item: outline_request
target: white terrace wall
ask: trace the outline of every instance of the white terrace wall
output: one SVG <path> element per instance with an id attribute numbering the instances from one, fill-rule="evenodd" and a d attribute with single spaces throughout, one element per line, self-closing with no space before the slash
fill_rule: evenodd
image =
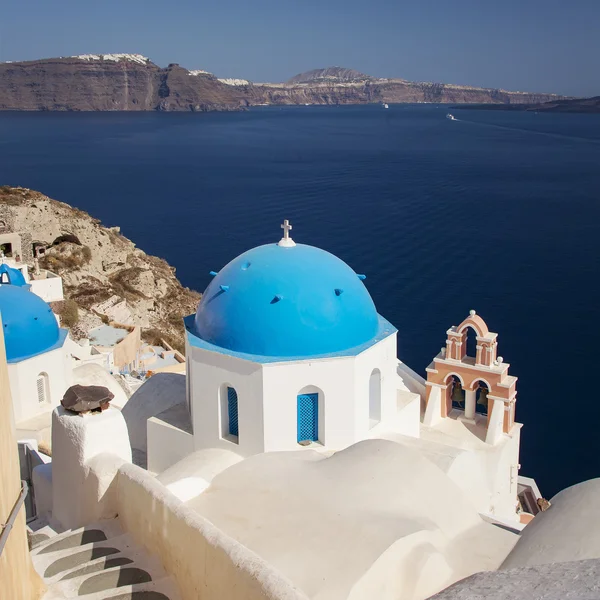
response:
<path id="1" fill-rule="evenodd" d="M 60 301 L 64 299 L 62 278 L 50 272 L 46 272 L 47 274 L 46 279 L 36 279 L 30 280 L 31 287 L 31 291 L 47 302 Z"/>
<path id="2" fill-rule="evenodd" d="M 187 507 L 164 486 L 142 469 L 133 465 L 124 465 L 119 470 L 117 480 L 118 512 L 122 526 L 142 545 L 160 559 L 165 569 L 176 582 L 184 600 L 308 600 L 306 595 L 254 553 L 219 530 L 199 514 Z"/>

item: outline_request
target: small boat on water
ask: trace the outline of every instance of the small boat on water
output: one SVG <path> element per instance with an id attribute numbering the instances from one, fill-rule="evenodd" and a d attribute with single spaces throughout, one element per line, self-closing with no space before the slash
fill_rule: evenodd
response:
<path id="1" fill-rule="evenodd" d="M 389 109 L 389 105 L 386 103 L 384 103 L 383 106 L 384 109 Z"/>
<path id="2" fill-rule="evenodd" d="M 449 112 L 446 116 L 447 119 L 452 120 L 458 120 L 451 114 Z"/>

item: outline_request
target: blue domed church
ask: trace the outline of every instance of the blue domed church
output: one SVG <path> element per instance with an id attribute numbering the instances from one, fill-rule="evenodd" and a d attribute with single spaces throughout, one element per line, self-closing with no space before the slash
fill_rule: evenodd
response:
<path id="1" fill-rule="evenodd" d="M 0 273 L 0 308 L 15 421 L 18 423 L 49 411 L 59 403 L 71 380 L 71 365 L 65 345 L 68 330 L 59 328 L 58 322 L 50 306 L 42 299 L 30 291 L 19 271 L 2 266 Z"/>
<path id="2" fill-rule="evenodd" d="M 196 314 L 186 318 L 187 340 L 186 344 L 188 395 L 196 448 L 226 448 L 245 456 L 266 451 L 298 449 L 298 445 L 339 449 L 369 437 L 382 428 L 397 426 L 407 435 L 419 435 L 419 398 L 404 382 L 412 373 L 396 358 L 396 329 L 378 313 L 364 282 L 365 278 L 340 259 L 328 252 L 312 246 L 295 243 L 289 235 L 290 226 L 287 220 L 282 226 L 285 235 L 279 242 L 260 246 L 243 253 L 217 272 L 210 272 L 213 277 L 200 302 Z M 400 393 L 412 418 L 398 420 L 398 399 Z"/>

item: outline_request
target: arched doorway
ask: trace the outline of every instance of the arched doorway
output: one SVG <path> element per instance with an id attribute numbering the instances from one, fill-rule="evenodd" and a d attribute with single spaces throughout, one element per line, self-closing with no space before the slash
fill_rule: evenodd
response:
<path id="1" fill-rule="evenodd" d="M 307 386 L 301 390 L 297 397 L 297 442 L 301 444 L 305 445 L 311 442 L 323 442 L 323 435 L 319 430 L 322 425 L 320 422 L 322 418 L 323 408 L 323 394 L 319 389 L 313 386 Z"/>
<path id="2" fill-rule="evenodd" d="M 381 373 L 378 369 L 374 369 L 370 375 L 369 384 L 369 429 L 371 429 L 381 422 Z"/>

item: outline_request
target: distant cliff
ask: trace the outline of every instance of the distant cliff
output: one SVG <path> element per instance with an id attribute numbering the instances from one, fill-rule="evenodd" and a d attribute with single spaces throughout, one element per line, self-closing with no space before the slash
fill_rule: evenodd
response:
<path id="1" fill-rule="evenodd" d="M 535 104 L 513 105 L 480 105 L 470 108 L 482 109 L 513 110 L 537 112 L 585 113 L 600 113 L 600 96 L 590 98 L 578 99 L 554 100 L 547 102 Z"/>
<path id="2" fill-rule="evenodd" d="M 219 79 L 207 71 L 185 69 L 174 63 L 163 69 L 145 57 L 135 54 L 106 54 L 47 59 L 26 62 L 0 63 L 0 110 L 63 111 L 192 111 L 237 110 L 254 105 L 277 104 L 361 104 L 382 102 L 393 103 L 419 103 L 533 104 L 559 100 L 558 95 L 515 92 L 440 83 L 411 82 L 401 79 L 378 79 L 351 69 L 336 67 L 318 69 L 297 75 L 285 83 L 252 83 L 244 79 Z"/>
<path id="3" fill-rule="evenodd" d="M 138 55 L 119 54 L 115 55 L 85 55 L 78 57 L 48 59 L 16 63 L 0 63 L 0 110 L 65 111 L 146 111 L 150 110 L 179 111 L 237 110 L 243 102 L 235 87 L 221 83 L 211 73 L 191 72 L 174 64 L 166 68 L 160 68 L 145 57 Z"/>
<path id="4" fill-rule="evenodd" d="M 323 69 L 318 69 L 297 75 L 284 84 L 257 84 L 244 90 L 250 104 L 256 103 L 277 104 L 354 104 L 379 102 L 392 103 L 463 103 L 494 104 L 523 104 L 545 102 L 562 98 L 554 94 L 513 92 L 502 90 L 440 83 L 414 82 L 401 79 L 378 79 L 351 69 L 340 67 L 331 67 Z"/>

